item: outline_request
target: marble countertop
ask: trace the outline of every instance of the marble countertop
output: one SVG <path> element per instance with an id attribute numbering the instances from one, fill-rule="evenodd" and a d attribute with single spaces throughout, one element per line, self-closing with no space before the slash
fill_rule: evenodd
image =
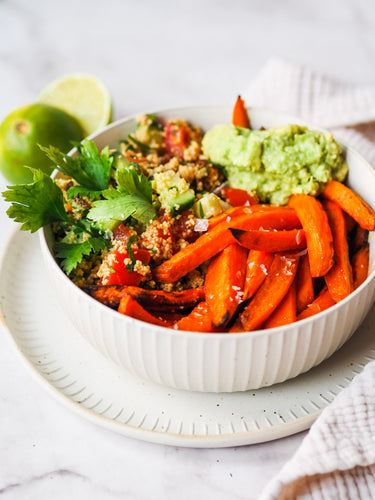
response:
<path id="1" fill-rule="evenodd" d="M 95 74 L 106 82 L 113 96 L 114 118 L 165 107 L 213 102 L 233 102 L 234 96 L 243 91 L 268 58 L 280 56 L 343 80 L 364 84 L 375 84 L 375 6 L 367 2 L 317 0 L 313 3 L 289 1 L 277 2 L 193 0 L 185 4 L 169 1 L 96 1 L 0 0 L 0 121 L 14 108 L 34 100 L 42 88 L 53 79 L 65 73 L 84 72 Z M 219 500 L 256 499 L 266 484 L 293 454 L 302 441 L 305 433 L 258 445 L 221 449 L 187 449 L 153 444 L 124 437 L 103 429 L 81 418 L 54 399 L 31 377 L 6 339 L 0 326 L 0 494 L 3 499 L 85 498 L 107 500 L 121 499 L 181 499 L 202 498 Z M 0 198 L 0 244 L 4 243 L 14 225 L 5 215 L 6 205 Z M 4 190 L 6 182 L 0 179 L 0 191 Z"/>

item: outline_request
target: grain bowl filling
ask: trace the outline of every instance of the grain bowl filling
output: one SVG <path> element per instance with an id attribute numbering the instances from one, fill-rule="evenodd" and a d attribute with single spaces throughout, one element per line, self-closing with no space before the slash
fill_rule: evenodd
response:
<path id="1" fill-rule="evenodd" d="M 345 298 L 365 281 L 369 266 L 368 232 L 375 229 L 375 212 L 355 193 L 344 184 L 348 168 L 340 147 L 331 134 L 293 125 L 264 130 L 253 130 L 243 101 L 238 97 L 233 113 L 232 125 L 219 125 L 205 133 L 197 126 L 179 118 L 165 122 L 150 114 L 138 117 L 136 130 L 120 141 L 116 149 L 103 148 L 100 152 L 94 142 L 87 139 L 77 145 L 78 154 L 73 158 L 52 147 L 42 148 L 59 171 L 53 180 L 41 171 L 33 170 L 34 180 L 32 184 L 11 186 L 3 195 L 11 204 L 7 214 L 32 232 L 50 223 L 55 240 L 54 253 L 61 268 L 78 287 L 99 301 L 125 315 L 157 325 L 180 330 L 212 333 L 249 331 L 280 326 L 304 319 L 325 310 Z"/>

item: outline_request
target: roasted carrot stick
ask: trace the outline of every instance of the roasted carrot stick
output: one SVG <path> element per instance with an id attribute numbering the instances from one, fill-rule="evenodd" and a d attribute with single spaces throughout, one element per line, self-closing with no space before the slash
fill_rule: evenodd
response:
<path id="1" fill-rule="evenodd" d="M 367 244 L 368 240 L 368 236 L 369 232 L 358 225 L 354 236 L 352 248 L 352 251 L 355 252 L 362 248 L 363 246 Z"/>
<path id="2" fill-rule="evenodd" d="M 354 289 L 358 288 L 366 279 L 368 275 L 369 265 L 369 247 L 367 243 L 355 253 L 351 261 L 353 273 L 353 285 Z"/>
<path id="3" fill-rule="evenodd" d="M 231 227 L 247 230 L 254 229 L 290 229 L 300 225 L 300 223 L 295 211 L 286 207 L 275 207 L 265 206 L 261 210 L 253 208 L 258 206 L 254 204 L 254 207 L 238 207 L 255 211 L 234 217 L 229 217 L 201 236 L 197 240 L 186 247 L 154 269 L 153 274 L 154 278 L 157 282 L 166 283 L 175 282 L 190 271 L 194 269 L 204 262 L 218 253 L 235 240 L 228 228 Z"/>
<path id="4" fill-rule="evenodd" d="M 347 234 L 351 233 L 355 228 L 357 225 L 356 221 L 348 214 L 344 211 L 343 213 L 344 213 L 345 222 L 346 230 Z"/>
<path id="5" fill-rule="evenodd" d="M 210 312 L 213 327 L 218 328 L 223 327 L 229 322 L 236 310 L 238 305 L 242 300 L 243 291 L 246 269 L 246 263 L 248 250 L 234 242 L 212 258 L 209 264 L 205 281 L 206 299 Z"/>
<path id="6" fill-rule="evenodd" d="M 92 285 L 81 289 L 100 302 L 113 308 L 118 308 L 121 298 L 126 295 L 129 295 L 139 302 L 140 304 L 148 309 L 155 309 L 159 311 L 176 311 L 190 308 L 195 306 L 201 301 L 205 299 L 205 292 L 204 287 L 199 287 L 194 289 L 190 289 L 179 292 L 168 292 L 160 290 L 148 290 L 133 286 L 109 285 Z"/>
<path id="7" fill-rule="evenodd" d="M 293 282 L 298 266 L 299 256 L 295 254 L 279 253 L 274 256 L 268 275 L 248 305 L 239 316 L 234 326 L 230 331 L 232 333 L 242 331 L 251 331 L 260 327 L 270 316 L 284 298 Z"/>
<path id="8" fill-rule="evenodd" d="M 243 300 L 246 300 L 250 298 L 254 295 L 265 279 L 269 271 L 273 258 L 273 254 L 268 252 L 261 251 L 255 250 L 251 250 L 248 255 L 246 267 L 246 274 L 244 288 Z"/>
<path id="9" fill-rule="evenodd" d="M 241 96 L 238 96 L 234 107 L 232 119 L 232 124 L 235 126 L 246 128 L 251 128 L 250 124 L 250 120 L 246 109 L 245 104 L 243 99 L 241 99 Z"/>
<path id="10" fill-rule="evenodd" d="M 370 231 L 375 230 L 375 212 L 362 198 L 342 183 L 332 180 L 325 187 L 322 194 L 324 197 L 336 203 L 355 220 L 361 227 Z"/>
<path id="11" fill-rule="evenodd" d="M 152 315 L 147 311 L 134 299 L 129 295 L 125 295 L 127 296 L 122 297 L 119 305 L 118 312 L 136 319 L 144 321 L 152 324 L 165 327 L 170 325 L 166 322 L 161 320 Z"/>
<path id="12" fill-rule="evenodd" d="M 302 256 L 300 260 L 296 278 L 297 288 L 297 315 L 308 306 L 314 299 L 314 290 L 313 281 L 310 270 L 308 254 Z"/>
<path id="13" fill-rule="evenodd" d="M 333 249 L 333 239 L 327 216 L 320 202 L 312 196 L 304 194 L 296 194 L 291 197 L 289 201 L 289 206 L 295 209 L 305 231 L 311 274 L 314 277 L 324 276 L 333 265 L 334 250 Z"/>
<path id="14" fill-rule="evenodd" d="M 327 200 L 323 202 L 323 206 L 327 214 L 333 237 L 333 243 L 335 255 L 335 262 L 324 278 L 330 294 L 333 299 L 337 302 L 341 301 L 353 291 L 353 281 L 352 270 L 349 258 L 349 250 L 348 246 L 345 220 L 342 209 L 335 203 Z"/>
<path id="15" fill-rule="evenodd" d="M 195 307 L 191 313 L 175 323 L 174 328 L 180 330 L 203 332 L 209 333 L 210 332 L 219 332 L 223 329 L 217 329 L 213 328 L 210 314 L 208 306 L 206 302 L 201 302 Z"/>
<path id="16" fill-rule="evenodd" d="M 234 207 L 243 206 L 247 206 L 251 205 L 258 204 L 258 199 L 254 194 L 250 193 L 246 190 L 228 187 L 226 187 L 221 190 L 222 195 L 226 201 Z"/>
<path id="17" fill-rule="evenodd" d="M 225 224 L 219 224 L 218 226 L 200 236 L 197 240 L 181 250 L 168 260 L 164 262 L 153 270 L 153 277 L 157 282 L 166 283 L 170 283 L 176 281 L 198 266 L 218 253 L 235 241 L 231 233 Z"/>
<path id="18" fill-rule="evenodd" d="M 290 324 L 296 321 L 296 280 L 294 280 L 289 290 L 281 302 L 268 319 L 262 327 L 266 329 L 285 325 Z"/>
<path id="19" fill-rule="evenodd" d="M 316 299 L 301 312 L 297 317 L 297 321 L 310 317 L 319 313 L 336 304 L 335 303 L 328 290 L 327 287 L 324 287 L 319 294 Z"/>
<path id="20" fill-rule="evenodd" d="M 210 219 L 208 229 L 210 230 L 220 223 L 226 223 L 228 227 L 247 230 L 260 228 L 268 230 L 274 229 L 283 230 L 300 228 L 301 224 L 295 211 L 287 207 L 280 207 L 271 205 L 258 204 L 250 206 L 235 207 L 224 212 Z"/>
<path id="21" fill-rule="evenodd" d="M 256 250 L 271 252 L 276 252 L 302 249 L 306 248 L 306 241 L 305 234 L 303 229 L 298 229 L 278 231 L 262 230 L 253 230 L 245 231 L 237 229 L 231 229 L 232 234 L 239 244 L 246 248 Z"/>

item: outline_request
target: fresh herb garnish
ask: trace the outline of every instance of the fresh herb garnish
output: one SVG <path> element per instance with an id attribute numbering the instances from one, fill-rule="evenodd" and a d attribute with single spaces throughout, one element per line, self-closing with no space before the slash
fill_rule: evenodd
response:
<path id="1" fill-rule="evenodd" d="M 138 172 L 131 168 L 125 168 L 118 171 L 116 177 L 118 184 L 118 191 L 113 188 L 103 191 L 104 200 L 99 200 L 93 203 L 93 208 L 90 209 L 87 215 L 89 219 L 99 222 L 104 222 L 112 220 L 126 220 L 131 216 L 143 224 L 149 224 L 156 216 L 156 211 L 152 203 L 152 188 L 151 183 L 144 174 Z"/>
<path id="2" fill-rule="evenodd" d="M 69 189 L 67 194 L 68 198 L 79 195 L 88 195 L 94 199 L 99 197 L 101 191 L 107 188 L 113 159 L 107 146 L 100 153 L 95 143 L 86 139 L 83 142 L 76 145 L 81 155 L 74 158 L 63 153 L 55 147 L 51 146 L 47 148 L 40 146 L 59 171 L 68 176 L 72 177 L 80 186 L 74 186 Z"/>
<path id="3" fill-rule="evenodd" d="M 129 134 L 128 137 L 129 140 L 141 149 L 141 151 L 149 152 L 156 149 L 143 143 L 134 137 L 133 135 Z"/>
<path id="4" fill-rule="evenodd" d="M 102 239 L 92 237 L 81 243 L 72 243 L 70 244 L 62 242 L 54 246 L 55 253 L 57 257 L 62 259 L 61 266 L 66 273 L 69 274 L 73 271 L 82 260 L 84 255 L 89 256 L 92 252 L 96 253 L 106 248 L 106 242 Z"/>
<path id="5" fill-rule="evenodd" d="M 128 255 L 131 261 L 131 263 L 125 266 L 127 270 L 131 273 L 134 271 L 134 267 L 136 262 L 132 248 L 132 243 L 138 240 L 138 237 L 135 235 L 131 235 L 133 236 L 130 236 L 127 242 L 127 249 Z"/>
<path id="6" fill-rule="evenodd" d="M 2 193 L 5 200 L 12 203 L 7 212 L 8 216 L 18 222 L 22 223 L 21 230 L 29 230 L 33 233 L 45 225 L 55 222 L 63 222 L 71 224 L 72 222 L 65 210 L 62 191 L 59 188 L 48 175 L 39 170 L 31 169 L 33 174 L 33 183 L 29 184 L 8 186 L 8 190 Z"/>
<path id="7" fill-rule="evenodd" d="M 29 230 L 33 233 L 42 227 L 54 222 L 58 222 L 69 229 L 68 235 L 72 234 L 78 242 L 70 243 L 63 241 L 55 246 L 56 256 L 63 259 L 62 268 L 69 274 L 82 260 L 83 256 L 103 249 L 107 246 L 108 242 L 98 229 L 84 219 L 75 221 L 70 218 L 65 210 L 62 191 L 47 174 L 35 169 L 31 169 L 33 173 L 33 183 L 22 185 L 9 186 L 7 191 L 2 193 L 5 200 L 12 203 L 6 213 L 17 222 L 22 223 L 21 230 Z"/>

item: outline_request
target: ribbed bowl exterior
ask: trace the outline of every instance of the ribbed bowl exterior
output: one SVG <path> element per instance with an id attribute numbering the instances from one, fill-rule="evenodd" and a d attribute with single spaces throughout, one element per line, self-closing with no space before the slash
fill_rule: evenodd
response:
<path id="1" fill-rule="evenodd" d="M 342 302 L 316 316 L 287 326 L 262 331 L 234 334 L 207 334 L 177 331 L 156 326 L 124 316 L 94 300 L 73 284 L 60 269 L 51 252 L 53 241 L 51 230 L 47 227 L 40 234 L 42 252 L 47 271 L 62 307 L 67 315 L 86 340 L 105 356 L 121 366 L 143 378 L 166 386 L 193 391 L 214 392 L 233 392 L 259 388 L 282 382 L 312 368 L 334 353 L 350 337 L 367 314 L 375 299 L 374 258 L 373 246 L 370 241 L 370 270 L 372 274 L 362 286 Z M 375 190 L 375 176 L 372 170 L 360 156 L 349 148 L 346 152 L 350 169 L 349 182 L 370 204 Z M 207 123 L 207 107 L 172 110 L 161 113 L 166 117 L 184 117 L 205 128 L 227 120 L 222 116 L 230 116 L 230 109 L 225 107 L 211 109 L 211 118 Z M 111 147 L 134 126 L 134 119 L 121 121 L 109 127 L 95 139 L 100 148 L 107 144 Z M 263 110 L 254 110 L 251 117 L 256 126 L 263 124 L 267 127 L 290 123 L 292 118 L 282 114 Z"/>
<path id="2" fill-rule="evenodd" d="M 305 372 L 331 355 L 348 339 L 365 317 L 375 299 L 375 280 L 370 281 L 347 300 L 314 317 L 295 324 L 266 331 L 238 334 L 203 334 L 176 331 L 157 327 L 122 315 L 98 303 L 79 289 L 60 272 L 46 245 L 42 241 L 43 254 L 48 273 L 62 307 L 73 324 L 90 343 L 109 359 L 143 378 L 166 386 L 193 391 L 214 392 L 233 392 L 259 388 L 281 382 Z"/>

